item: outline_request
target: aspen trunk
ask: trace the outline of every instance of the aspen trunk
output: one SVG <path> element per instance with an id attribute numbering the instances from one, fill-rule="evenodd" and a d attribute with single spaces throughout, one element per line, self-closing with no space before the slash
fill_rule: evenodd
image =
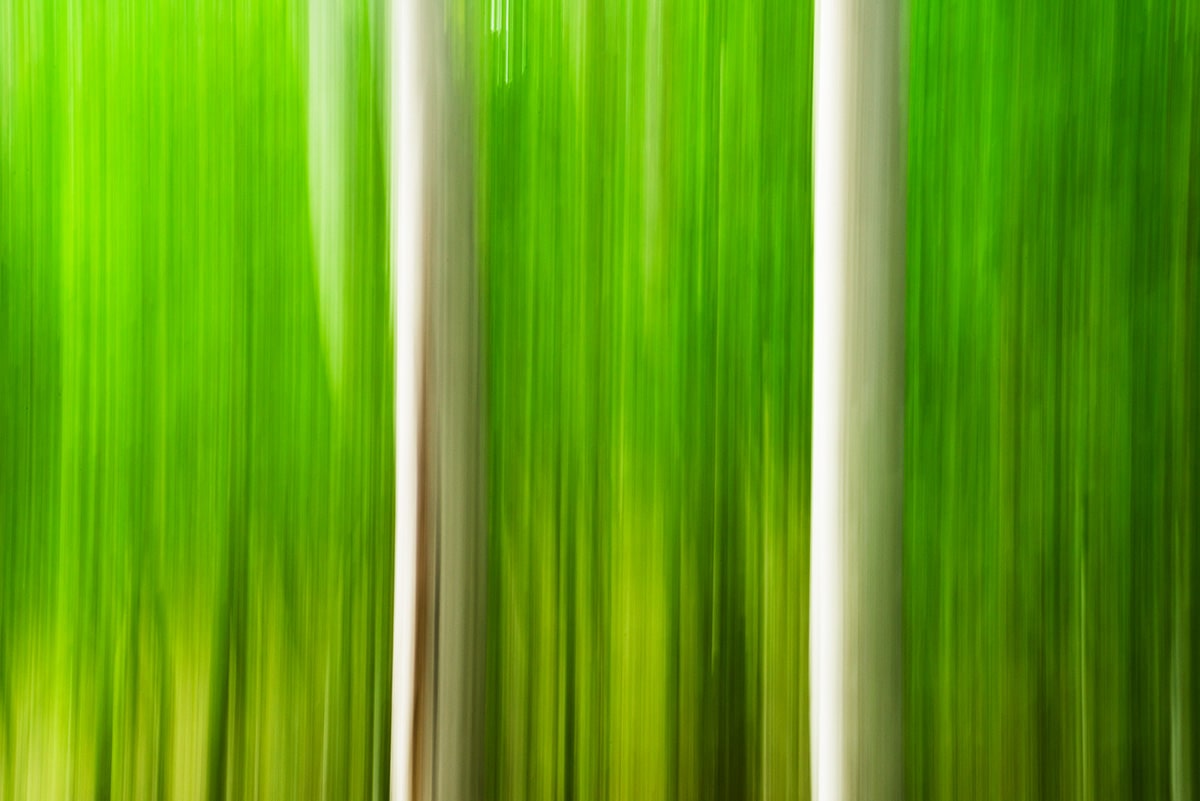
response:
<path id="1" fill-rule="evenodd" d="M 422 122 L 420 227 L 424 322 L 421 339 L 417 559 L 418 578 L 413 787 L 416 800 L 482 798 L 484 714 L 486 540 L 483 447 L 483 378 L 479 347 L 479 291 L 474 253 L 472 142 L 470 71 L 455 48 L 447 11 L 439 0 L 411 0 L 415 5 L 415 30 L 419 31 Z"/>
<path id="2" fill-rule="evenodd" d="M 906 28 L 901 3 L 894 0 L 817 0 L 814 136 L 815 198 L 814 328 L 812 685 L 814 725 L 814 797 L 819 801 L 892 799 L 903 796 L 902 659 L 902 559 L 904 398 L 905 104 L 903 50 Z"/>

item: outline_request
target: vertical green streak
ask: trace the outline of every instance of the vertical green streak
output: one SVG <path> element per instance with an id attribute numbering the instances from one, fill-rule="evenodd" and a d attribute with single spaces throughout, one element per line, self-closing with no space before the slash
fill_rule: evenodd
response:
<path id="1" fill-rule="evenodd" d="M 1200 761 L 1196 674 L 1200 440 L 1200 222 L 1200 17 L 1193 2 L 1088 2 L 1081 6 L 1030 2 L 951 3 L 925 0 L 911 4 L 905 567 L 908 794 L 915 798 L 1193 798 Z"/>
<path id="2" fill-rule="evenodd" d="M 481 36 L 471 65 L 477 76 L 477 218 L 487 372 L 488 538 L 487 795 L 515 799 L 808 797 L 807 633 L 811 321 L 811 3 L 762 0 L 735 3 L 500 0 L 470 8 Z"/>
<path id="3" fill-rule="evenodd" d="M 180 3 L 11 0 L 0 4 L 0 597 L 0 799 L 383 798 L 387 792 L 393 527 L 392 377 L 382 59 L 375 27 L 381 11 L 362 2 L 343 4 L 349 68 L 343 86 L 345 157 L 344 350 L 338 383 L 324 351 L 307 156 L 308 4 L 294 0 Z"/>

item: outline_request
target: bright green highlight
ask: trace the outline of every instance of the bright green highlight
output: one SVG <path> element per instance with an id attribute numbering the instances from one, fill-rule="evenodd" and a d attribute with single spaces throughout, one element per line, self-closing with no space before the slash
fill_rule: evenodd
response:
<path id="1" fill-rule="evenodd" d="M 808 798 L 808 517 L 811 374 L 811 4 L 792 0 L 606 2 L 599 0 L 514 0 L 462 6 L 476 71 L 478 249 L 487 355 L 488 483 L 487 797 L 499 799 Z"/>
<path id="2" fill-rule="evenodd" d="M 382 11 L 365 3 L 345 4 L 346 80 L 340 85 L 344 139 L 340 381 L 334 382 L 314 239 L 309 166 L 308 4 L 289 0 L 208 1 L 6 0 L 0 3 L 0 799 L 359 799 L 387 797 L 390 717 L 393 495 L 392 352 L 389 295 Z"/>
<path id="3" fill-rule="evenodd" d="M 1200 218 L 1200 7 L 1190 0 L 1064 3 L 994 0 L 966 3 L 920 0 L 911 4 L 908 208 L 905 597 L 907 797 L 943 801 L 1195 798 L 1200 757 L 1200 614 Z"/>

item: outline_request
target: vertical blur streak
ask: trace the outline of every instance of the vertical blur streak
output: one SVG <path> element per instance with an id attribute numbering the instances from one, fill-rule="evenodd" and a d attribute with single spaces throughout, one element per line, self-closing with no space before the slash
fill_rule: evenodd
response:
<path id="1" fill-rule="evenodd" d="M 421 225 L 425 323 L 422 346 L 421 515 L 417 568 L 420 572 L 414 782 L 415 798 L 452 800 L 489 798 L 484 787 L 486 624 L 486 490 L 484 471 L 486 407 L 475 230 L 474 67 L 469 59 L 479 35 L 474 16 L 464 16 L 464 6 L 436 0 L 416 0 L 415 15 L 421 46 L 419 65 L 422 94 Z"/>
<path id="2" fill-rule="evenodd" d="M 423 797 L 417 792 L 420 737 L 418 681 L 423 665 L 419 658 L 426 571 L 421 559 L 422 505 L 421 457 L 424 446 L 420 427 L 423 409 L 424 373 L 425 280 L 422 254 L 426 241 L 422 226 L 424 126 L 421 59 L 428 48 L 420 48 L 421 0 L 390 0 L 388 23 L 390 38 L 388 139 L 392 146 L 389 161 L 392 291 L 392 321 L 395 332 L 395 531 L 392 682 L 390 778 L 393 800 L 402 801 Z"/>
<path id="3" fill-rule="evenodd" d="M 817 801 L 877 801 L 904 796 L 901 568 L 903 539 L 905 135 L 903 5 L 897 0 L 818 0 L 815 136 L 813 508 L 813 626 L 814 790 Z"/>
<path id="4" fill-rule="evenodd" d="M 809 798 L 807 637 L 811 335 L 811 5 L 803 0 L 486 0 L 449 0 L 442 11 L 469 84 L 473 251 L 478 281 L 486 483 L 486 740 L 482 797 L 500 799 Z"/>
<path id="5" fill-rule="evenodd" d="M 811 754 L 814 801 L 840 801 L 844 798 L 846 749 L 843 736 L 845 661 L 843 611 L 844 526 L 842 496 L 843 455 L 842 444 L 844 392 L 846 233 L 848 211 L 845 193 L 846 106 L 847 4 L 842 0 L 815 0 L 813 151 L 814 176 L 813 357 L 811 541 L 810 644 Z"/>
<path id="6" fill-rule="evenodd" d="M 7 0 L 0 3 L 0 666 L 0 799 L 381 799 L 387 797 L 391 678 L 393 527 L 393 370 L 389 288 L 382 2 Z"/>
<path id="7" fill-rule="evenodd" d="M 1200 754 L 1198 688 L 1200 534 L 1200 7 L 1192 0 L 1045 2 L 912 0 L 911 49 L 905 586 L 908 795 L 925 799 L 1194 799 Z"/>

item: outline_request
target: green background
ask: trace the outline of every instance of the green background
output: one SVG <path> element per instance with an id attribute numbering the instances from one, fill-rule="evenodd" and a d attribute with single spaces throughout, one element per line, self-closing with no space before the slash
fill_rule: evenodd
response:
<path id="1" fill-rule="evenodd" d="M 509 1 L 464 8 L 463 30 L 477 31 L 476 74 L 478 254 L 483 289 L 487 364 L 488 471 L 487 796 L 496 799 L 809 797 L 807 629 L 811 356 L 811 4 L 792 0 L 605 2 Z"/>
<path id="2" fill-rule="evenodd" d="M 1200 7 L 1194 2 L 913 1 L 911 6 L 908 206 L 905 562 L 904 566 L 908 797 L 916 799 L 1194 799 L 1200 743 L 1200 627 L 1200 283 Z"/>
<path id="3" fill-rule="evenodd" d="M 388 792 L 394 477 L 387 215 L 386 4 L 339 3 L 348 55 L 338 93 L 342 112 L 340 298 L 324 289 L 309 137 L 308 4 L 287 0 L 160 2 L 0 0 L 0 798 L 381 798 Z M 488 510 L 485 789 L 495 799 L 808 797 L 808 583 L 812 313 L 811 147 L 812 7 L 806 0 L 512 0 L 445 5 L 454 63 L 473 80 L 473 238 L 480 286 Z M 908 199 L 904 631 L 907 795 L 923 799 L 1193 798 L 1200 755 L 1200 615 L 1200 11 L 1193 0 L 1053 2 L 912 0 L 909 8 Z"/>
<path id="4" fill-rule="evenodd" d="M 347 236 L 342 258 L 344 350 L 337 382 L 322 337 L 332 318 L 318 289 L 306 159 L 307 3 L 274 0 L 243 3 L 3 0 L 0 4 L 0 799 L 385 798 L 389 763 L 393 517 L 392 364 L 381 27 L 366 4 L 345 4 L 347 40 L 354 42 L 345 86 Z"/>

